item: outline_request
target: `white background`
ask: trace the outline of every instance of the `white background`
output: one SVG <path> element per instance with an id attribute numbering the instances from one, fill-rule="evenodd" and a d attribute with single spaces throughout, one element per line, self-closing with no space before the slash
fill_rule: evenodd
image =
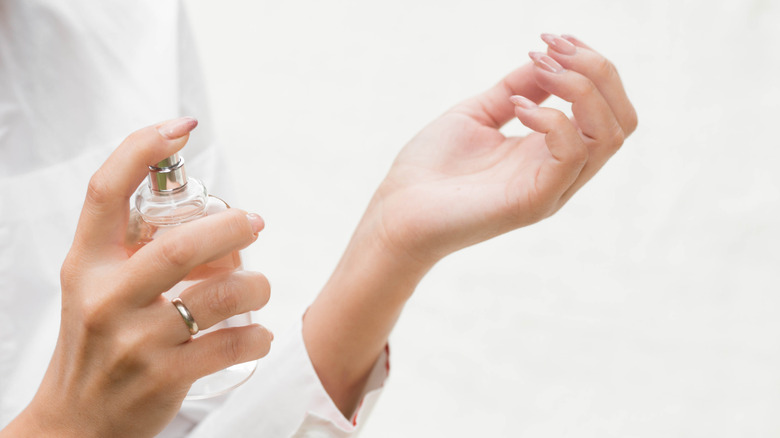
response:
<path id="1" fill-rule="evenodd" d="M 273 285 L 273 299 L 257 319 L 278 331 L 298 317 L 328 277 L 370 197 L 398 150 L 422 127 L 459 100 L 486 88 L 527 59 L 528 50 L 544 50 L 540 32 L 572 33 L 609 57 L 617 66 L 639 114 L 639 129 L 598 176 L 552 219 L 452 255 L 431 272 L 411 299 L 391 338 L 392 368 L 387 387 L 364 431 L 366 437 L 434 436 L 611 437 L 780 437 L 780 296 L 777 247 L 780 242 L 780 143 L 777 138 L 780 94 L 780 2 L 767 0 L 687 1 L 576 1 L 440 0 L 259 2 L 187 0 L 207 79 L 217 137 L 226 149 L 239 188 L 235 204 L 264 215 L 268 226 L 248 256 L 248 268 L 266 272 Z M 515 120 L 505 132 L 526 132 Z"/>

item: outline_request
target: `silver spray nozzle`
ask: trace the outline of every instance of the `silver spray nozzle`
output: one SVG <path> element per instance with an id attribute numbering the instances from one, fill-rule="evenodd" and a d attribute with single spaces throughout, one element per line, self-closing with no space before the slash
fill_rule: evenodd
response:
<path id="1" fill-rule="evenodd" d="M 176 153 L 171 156 L 157 163 L 156 166 L 148 166 L 149 170 L 149 182 L 151 190 L 155 192 L 170 192 L 175 191 L 187 184 L 187 178 L 184 166 L 184 160 Z"/>

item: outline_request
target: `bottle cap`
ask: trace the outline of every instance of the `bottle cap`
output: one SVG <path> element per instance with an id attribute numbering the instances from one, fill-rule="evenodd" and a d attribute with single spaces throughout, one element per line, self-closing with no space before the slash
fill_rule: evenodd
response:
<path id="1" fill-rule="evenodd" d="M 177 152 L 171 156 L 157 163 L 156 166 L 148 166 L 149 170 L 149 181 L 150 189 L 154 192 L 161 193 L 167 193 L 177 191 L 187 184 L 187 178 L 184 166 L 184 159 L 180 157 Z"/>

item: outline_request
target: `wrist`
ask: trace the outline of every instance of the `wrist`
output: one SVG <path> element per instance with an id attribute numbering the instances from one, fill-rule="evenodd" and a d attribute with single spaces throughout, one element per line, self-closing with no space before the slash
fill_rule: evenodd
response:
<path id="1" fill-rule="evenodd" d="M 439 193 L 442 189 L 436 181 L 429 181 L 413 184 L 403 184 L 396 182 L 403 179 L 403 172 L 391 170 L 388 176 L 378 189 L 367 209 L 361 224 L 366 230 L 371 230 L 388 254 L 393 254 L 395 259 L 401 262 L 424 267 L 429 269 L 446 256 L 459 250 L 491 238 L 517 227 L 486 214 L 481 214 L 479 209 L 474 209 L 468 205 L 471 199 L 482 196 L 479 189 L 461 185 L 445 188 L 457 194 L 444 196 Z"/>
<path id="2" fill-rule="evenodd" d="M 443 256 L 415 242 L 410 236 L 414 235 L 407 226 L 384 212 L 382 202 L 373 200 L 358 225 L 343 256 L 338 268 L 354 272 L 356 268 L 369 270 L 374 273 L 374 280 L 391 278 L 411 293 L 424 276 Z"/>
<path id="3" fill-rule="evenodd" d="M 57 427 L 44 419 L 34 411 L 32 404 L 26 408 L 3 429 L 0 432 L 0 438 L 18 438 L 52 436 L 67 438 L 68 437 L 76 437 L 80 435 L 74 431 L 64 427 Z"/>
<path id="4" fill-rule="evenodd" d="M 359 224 L 334 272 L 316 299 L 309 308 L 303 321 L 303 334 L 305 345 L 313 366 L 323 386 L 336 405 L 346 417 L 350 417 L 359 403 L 359 397 L 370 372 L 387 343 L 387 339 L 403 307 L 423 277 L 435 262 L 418 258 L 389 242 L 377 217 L 370 208 Z"/>
<path id="5" fill-rule="evenodd" d="M 435 208 L 429 208 L 437 202 L 419 195 L 420 190 L 414 187 L 395 183 L 392 175 L 388 175 L 374 194 L 356 230 L 353 240 L 363 239 L 372 241 L 387 263 L 391 264 L 404 271 L 425 273 L 447 255 L 460 249 L 459 242 L 459 230 L 436 224 L 443 216 L 434 214 Z"/>

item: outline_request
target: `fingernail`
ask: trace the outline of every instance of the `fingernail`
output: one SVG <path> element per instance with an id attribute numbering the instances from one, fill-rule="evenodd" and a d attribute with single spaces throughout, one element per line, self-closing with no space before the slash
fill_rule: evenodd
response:
<path id="1" fill-rule="evenodd" d="M 273 341 L 274 339 L 274 335 L 272 331 L 270 329 L 266 329 L 268 332 L 270 336 L 270 340 Z"/>
<path id="2" fill-rule="evenodd" d="M 512 95 L 509 99 L 512 103 L 522 108 L 527 109 L 533 109 L 538 107 L 534 102 L 529 99 L 522 96 L 516 95 Z"/>
<path id="3" fill-rule="evenodd" d="M 556 73 L 562 72 L 564 69 L 560 64 L 550 57 L 542 53 L 538 52 L 529 52 L 530 57 L 537 66 L 549 72 Z"/>
<path id="4" fill-rule="evenodd" d="M 578 44 L 582 46 L 586 46 L 583 42 L 574 36 L 569 34 L 562 34 L 561 37 L 563 39 L 574 44 Z"/>
<path id="5" fill-rule="evenodd" d="M 265 224 L 263 218 L 258 215 L 254 213 L 251 213 L 246 215 L 246 216 L 250 223 L 255 234 L 259 232 L 264 228 Z"/>
<path id="6" fill-rule="evenodd" d="M 541 39 L 556 52 L 566 55 L 574 55 L 576 52 L 576 46 L 570 42 L 558 36 L 551 34 L 546 33 L 541 35 Z"/>
<path id="7" fill-rule="evenodd" d="M 189 117 L 182 117 L 167 122 L 158 127 L 158 132 L 164 137 L 170 140 L 172 140 L 180 138 L 192 131 L 198 124 L 197 118 Z"/>

